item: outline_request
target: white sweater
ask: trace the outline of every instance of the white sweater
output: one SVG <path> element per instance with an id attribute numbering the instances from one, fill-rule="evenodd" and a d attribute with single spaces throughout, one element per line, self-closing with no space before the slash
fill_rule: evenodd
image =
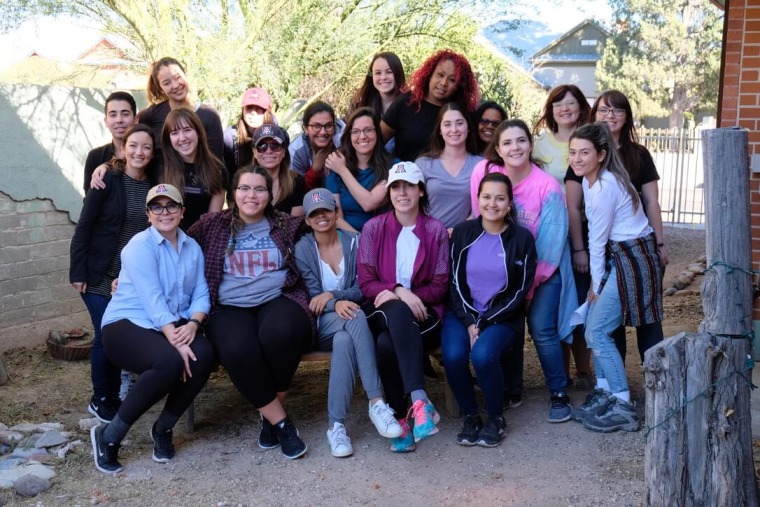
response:
<path id="1" fill-rule="evenodd" d="M 584 178 L 582 184 L 585 206 L 585 210 L 589 225 L 589 249 L 592 284 L 594 291 L 598 293 L 600 284 L 605 270 L 605 249 L 608 241 L 622 241 L 636 238 L 647 235 L 653 231 L 649 224 L 641 203 L 634 211 L 631 198 L 626 190 L 609 171 L 603 170 L 594 185 L 590 186 L 588 180 Z"/>

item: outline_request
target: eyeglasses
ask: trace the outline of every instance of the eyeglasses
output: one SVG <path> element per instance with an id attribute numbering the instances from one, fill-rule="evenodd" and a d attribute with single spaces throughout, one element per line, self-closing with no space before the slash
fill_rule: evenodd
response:
<path id="1" fill-rule="evenodd" d="M 284 145 L 279 143 L 272 142 L 268 143 L 266 142 L 262 142 L 257 144 L 255 148 L 257 152 L 262 154 L 266 152 L 268 147 L 273 153 L 278 153 L 284 150 Z"/>
<path id="2" fill-rule="evenodd" d="M 357 137 L 361 134 L 363 134 L 368 137 L 375 133 L 376 129 L 373 127 L 365 127 L 367 128 L 359 129 L 352 129 L 349 131 L 351 136 L 356 137 Z"/>
<path id="3" fill-rule="evenodd" d="M 610 112 L 615 117 L 620 117 L 626 113 L 625 109 L 619 108 L 599 107 L 596 112 L 597 116 L 606 117 Z"/>
<path id="4" fill-rule="evenodd" d="M 492 120 L 485 118 L 481 118 L 479 121 L 480 125 L 481 125 L 485 127 L 489 126 L 496 128 L 502 122 L 499 120 Z"/>
<path id="5" fill-rule="evenodd" d="M 251 192 L 258 195 L 268 194 L 268 190 L 265 186 L 260 186 L 252 187 L 248 185 L 241 185 L 236 187 L 236 190 L 240 192 L 244 195 L 250 194 Z"/>
<path id="6" fill-rule="evenodd" d="M 148 210 L 155 215 L 159 215 L 163 214 L 164 210 L 171 215 L 178 213 L 182 207 L 181 205 L 175 202 L 171 202 L 166 205 L 156 204 L 158 203 L 150 204 L 147 207 Z"/>
<path id="7" fill-rule="evenodd" d="M 574 107 L 578 105 L 578 101 L 574 100 L 567 100 L 569 101 L 561 102 L 556 102 L 552 103 L 552 107 L 556 109 L 559 109 L 565 107 Z"/>
<path id="8" fill-rule="evenodd" d="M 316 123 L 311 123 L 306 126 L 308 127 L 317 132 L 318 132 L 324 129 L 326 132 L 330 132 L 334 131 L 335 127 L 335 122 L 331 122 L 326 124 Z"/>

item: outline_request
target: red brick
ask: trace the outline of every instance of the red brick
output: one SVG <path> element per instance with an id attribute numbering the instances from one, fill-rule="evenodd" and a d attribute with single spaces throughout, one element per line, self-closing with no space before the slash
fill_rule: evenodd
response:
<path id="1" fill-rule="evenodd" d="M 752 42 L 760 41 L 760 20 L 752 20 L 748 19 L 745 23 L 745 41 L 754 41 Z M 757 40 L 752 39 L 756 34 L 757 36 Z"/>
<path id="2" fill-rule="evenodd" d="M 760 56 L 760 44 L 756 44 L 752 45 L 749 44 L 744 46 L 743 51 L 743 55 L 746 56 Z"/>
<path id="3" fill-rule="evenodd" d="M 760 57 L 743 57 L 741 63 L 742 69 L 755 69 L 760 68 Z M 760 33 L 757 34 L 758 42 L 760 42 Z M 727 75 L 731 75 L 728 72 Z"/>
<path id="4" fill-rule="evenodd" d="M 741 92 L 744 93 L 755 93 L 760 94 L 760 82 L 757 82 L 753 83 L 742 83 L 741 87 Z"/>
<path id="5" fill-rule="evenodd" d="M 742 94 L 739 99 L 739 104 L 742 106 L 754 106 L 758 105 L 758 95 L 752 94 Z M 724 100 L 723 107 L 731 107 L 728 102 Z M 731 101 L 735 104 L 735 100 L 732 96 Z"/>
<path id="6" fill-rule="evenodd" d="M 740 78 L 742 82 L 750 82 L 757 81 L 760 74 L 757 69 L 743 69 L 740 74 Z"/>

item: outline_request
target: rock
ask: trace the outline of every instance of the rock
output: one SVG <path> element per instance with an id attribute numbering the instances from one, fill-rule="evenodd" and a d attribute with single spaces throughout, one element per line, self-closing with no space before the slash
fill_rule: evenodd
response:
<path id="1" fill-rule="evenodd" d="M 9 470 L 14 468 L 26 462 L 26 460 L 22 458 L 14 458 L 11 457 L 0 460 L 0 470 Z"/>
<path id="2" fill-rule="evenodd" d="M 96 426 L 100 423 L 97 418 L 87 418 L 85 419 L 80 419 L 78 426 L 80 430 L 89 432 L 92 427 Z"/>
<path id="3" fill-rule="evenodd" d="M 32 475 L 28 475 L 20 478 L 14 485 L 14 489 L 18 495 L 26 497 L 33 497 L 53 487 L 49 480 Z"/>
<path id="4" fill-rule="evenodd" d="M 74 441 L 69 443 L 65 446 L 59 449 L 56 453 L 57 457 L 61 459 L 65 458 L 66 454 L 74 447 L 82 444 L 82 440 L 76 440 Z"/>
<path id="5" fill-rule="evenodd" d="M 28 457 L 29 462 L 35 462 L 44 464 L 52 462 L 55 458 L 55 456 L 50 454 L 35 454 Z"/>
<path id="6" fill-rule="evenodd" d="M 38 439 L 34 447 L 41 448 L 45 448 L 52 447 L 64 444 L 67 442 L 67 438 L 62 435 L 58 430 L 49 430 L 42 434 Z"/>
<path id="7" fill-rule="evenodd" d="M 675 287 L 671 287 L 667 289 L 663 292 L 664 297 L 665 296 L 671 296 L 676 292 L 679 290 Z"/>
<path id="8" fill-rule="evenodd" d="M 25 447 L 18 447 L 12 452 L 11 456 L 14 457 L 27 459 L 30 456 L 38 454 L 47 454 L 47 450 L 43 448 Z"/>
<path id="9" fill-rule="evenodd" d="M 19 441 L 23 439 L 23 434 L 19 432 L 5 429 L 6 430 L 0 430 L 0 443 L 8 444 L 12 444 Z"/>
<path id="10" fill-rule="evenodd" d="M 8 453 L 11 451 L 11 447 L 9 445 L 2 443 L 0 443 L 0 455 L 3 455 Z"/>
<path id="11" fill-rule="evenodd" d="M 676 291 L 673 295 L 675 297 L 680 297 L 692 295 L 692 291 L 688 289 L 683 289 L 685 290 L 680 290 Z"/>
<path id="12" fill-rule="evenodd" d="M 684 286 L 684 287 L 689 285 L 691 283 L 692 279 L 693 278 L 685 275 L 680 275 L 678 278 L 679 282 L 681 282 Z"/>
<path id="13" fill-rule="evenodd" d="M 679 279 L 681 276 L 687 278 L 691 281 L 693 281 L 694 277 L 697 276 L 693 272 L 686 270 L 687 271 L 682 271 L 680 275 L 679 274 Z"/>
<path id="14" fill-rule="evenodd" d="M 17 466 L 12 469 L 6 470 L 0 470 L 0 488 L 12 488 L 15 482 L 20 478 L 19 469 Z"/>
<path id="15" fill-rule="evenodd" d="M 0 423 L 0 430 L 7 430 L 8 428 L 8 426 L 3 423 Z"/>
<path id="16" fill-rule="evenodd" d="M 701 264 L 692 264 L 686 268 L 687 270 L 695 274 L 696 275 L 702 275 L 706 267 Z"/>
<path id="17" fill-rule="evenodd" d="M 40 425 L 29 423 L 21 423 L 10 428 L 11 430 L 16 431 L 27 433 L 38 431 Z"/>
<path id="18" fill-rule="evenodd" d="M 687 282 L 685 283 L 680 280 L 680 278 L 678 278 L 673 280 L 672 285 L 672 286 L 678 290 L 684 289 L 689 283 Z"/>
<path id="19" fill-rule="evenodd" d="M 62 432 L 64 430 L 64 426 L 62 423 L 54 422 L 46 422 L 38 425 L 39 430 L 44 431 L 54 430 Z"/>
<path id="20" fill-rule="evenodd" d="M 29 475 L 33 475 L 42 478 L 47 479 L 51 479 L 55 477 L 56 473 L 50 468 L 44 465 L 37 463 L 30 463 L 20 467 L 18 470 L 21 477 Z"/>

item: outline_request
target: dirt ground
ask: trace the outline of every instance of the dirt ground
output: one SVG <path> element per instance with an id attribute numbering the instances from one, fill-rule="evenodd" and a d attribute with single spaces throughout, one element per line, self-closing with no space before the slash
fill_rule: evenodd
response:
<path id="1" fill-rule="evenodd" d="M 16 497 L 8 490 L 0 490 L 0 504 L 58 506 L 93 505 L 143 506 L 312 505 L 391 505 L 425 503 L 432 505 L 583 506 L 636 506 L 644 504 L 644 431 L 603 435 L 587 431 L 579 423 L 548 424 L 548 401 L 543 378 L 532 343 L 526 343 L 525 405 L 505 413 L 508 424 L 506 439 L 499 448 L 459 447 L 454 439 L 462 421 L 445 415 L 441 380 L 428 380 L 430 395 L 442 413 L 440 433 L 419 444 L 415 453 L 397 455 L 388 451 L 388 441 L 377 435 L 366 415 L 366 398 L 358 390 L 347 426 L 356 453 L 348 459 L 332 458 L 325 436 L 328 363 L 305 363 L 297 373 L 286 405 L 309 449 L 305 458 L 293 461 L 285 460 L 278 449 L 263 452 L 256 444 L 259 427 L 257 414 L 235 390 L 224 371 L 214 374 L 196 402 L 196 432 L 187 435 L 182 420 L 174 432 L 178 455 L 172 463 L 162 465 L 152 462 L 148 429 L 158 412 L 155 408 L 132 428 L 119 456 L 126 471 L 113 477 L 100 473 L 93 467 L 88 433 L 76 430 L 79 419 L 89 417 L 85 409 L 90 393 L 88 362 L 70 363 L 51 359 L 43 347 L 16 349 L 4 353 L 13 381 L 0 388 L 0 422 L 11 425 L 23 422 L 61 421 L 69 431 L 77 431 L 84 444 L 54 465 L 57 476 L 51 489 L 33 500 Z M 666 229 L 671 259 L 665 282 L 704 253 L 704 230 Z M 700 296 L 665 297 L 665 336 L 682 331 L 695 331 L 702 317 Z M 630 332 L 627 363 L 632 393 L 643 411 L 642 377 L 635 340 Z M 580 404 L 586 394 L 569 389 L 573 404 Z M 698 276 L 691 288 L 698 288 L 702 278 Z"/>

